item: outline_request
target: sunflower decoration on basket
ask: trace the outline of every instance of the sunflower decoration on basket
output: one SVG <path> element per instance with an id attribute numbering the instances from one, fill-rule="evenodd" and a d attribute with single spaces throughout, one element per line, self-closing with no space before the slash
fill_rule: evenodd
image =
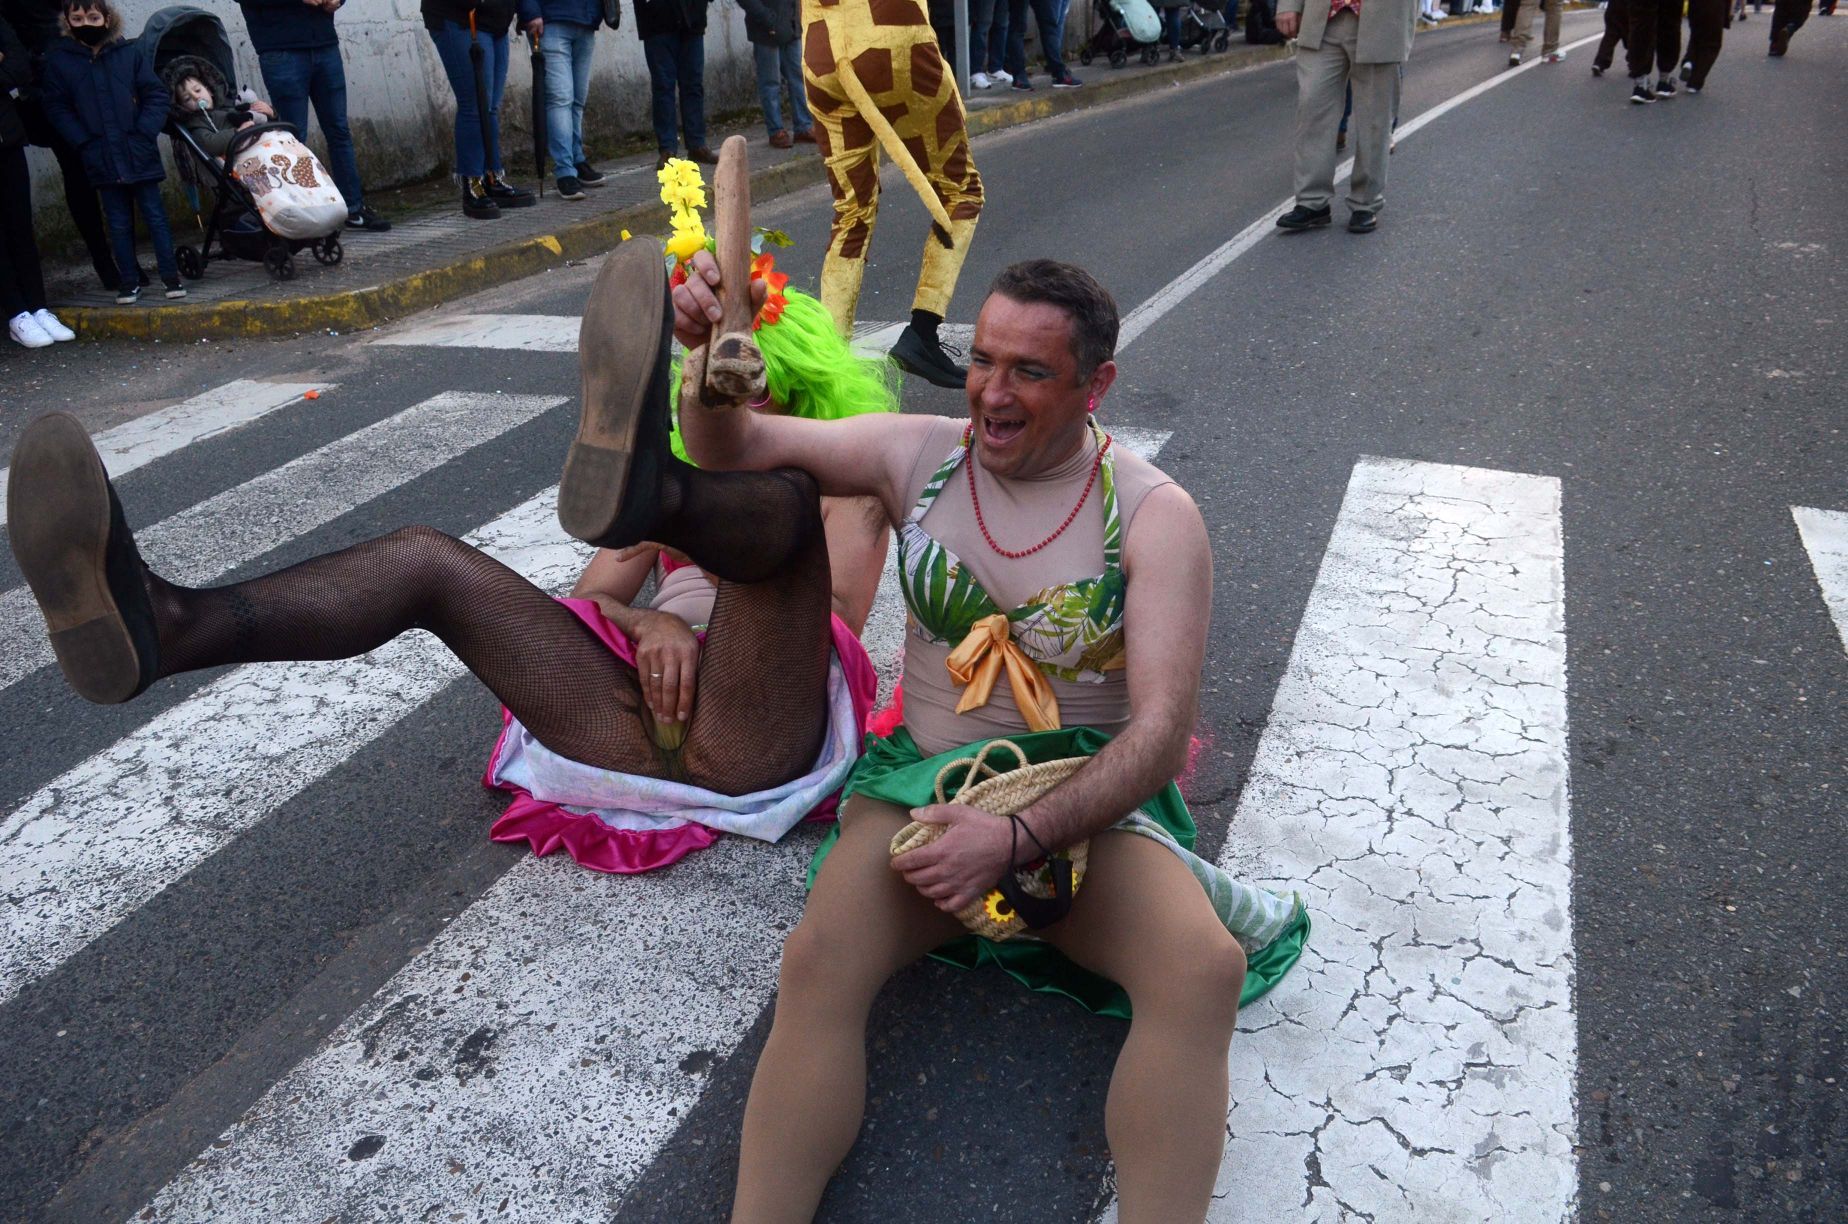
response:
<path id="1" fill-rule="evenodd" d="M 764 359 L 767 388 L 766 402 L 751 405 L 759 409 L 822 420 L 899 410 L 896 369 L 887 359 L 866 357 L 854 352 L 818 299 L 789 285 L 790 276 L 777 270 L 774 250 L 793 246 L 792 239 L 778 230 L 753 227 L 751 278 L 765 282 L 767 295 L 753 322 L 752 337 Z M 699 211 L 708 206 L 708 192 L 697 163 L 671 158 L 657 173 L 662 199 L 670 211 L 671 235 L 666 244 L 671 286 L 678 286 L 687 279 L 690 260 L 701 250 L 713 250 L 716 244 Z M 675 357 L 672 396 L 677 421 L 671 439 L 674 453 L 688 460 L 678 427 L 680 357 Z"/>
<path id="2" fill-rule="evenodd" d="M 1010 821 L 1016 835 L 1022 830 L 1042 852 L 1039 858 L 1005 875 L 985 896 L 957 913 L 956 917 L 972 933 L 996 941 L 1004 941 L 1034 929 L 1045 927 L 1063 917 L 1082 881 L 1088 861 L 1088 842 L 1081 842 L 1058 852 L 1046 852 L 1022 821 Z M 935 802 L 965 804 L 1004 817 L 1012 817 L 1082 768 L 1090 758 L 1074 757 L 1029 764 L 1026 754 L 1010 740 L 996 739 L 983 746 L 976 756 L 948 762 L 938 773 L 935 785 Z M 894 857 L 934 842 L 946 832 L 948 825 L 915 821 L 901 829 L 891 841 L 890 854 Z M 1012 767 L 998 768 L 987 759 L 998 750 L 1011 751 L 1017 761 Z M 963 771 L 961 783 L 952 795 L 946 786 L 958 770 Z"/>

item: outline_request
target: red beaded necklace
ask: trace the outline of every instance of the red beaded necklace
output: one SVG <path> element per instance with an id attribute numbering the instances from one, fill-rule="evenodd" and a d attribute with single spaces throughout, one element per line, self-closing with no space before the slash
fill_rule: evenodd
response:
<path id="1" fill-rule="evenodd" d="M 967 479 L 973 509 L 983 538 L 993 551 L 1007 559 L 1021 559 L 1041 551 L 1065 532 L 1085 504 L 1098 476 L 1105 453 L 1110 449 L 1113 439 L 1106 434 L 1096 454 L 1089 477 L 1077 502 L 1061 524 L 1047 537 L 1039 543 L 1021 551 L 1011 551 L 999 545 L 987 527 L 979 500 L 974 473 L 972 441 L 974 427 L 972 422 L 965 430 L 963 441 Z"/>

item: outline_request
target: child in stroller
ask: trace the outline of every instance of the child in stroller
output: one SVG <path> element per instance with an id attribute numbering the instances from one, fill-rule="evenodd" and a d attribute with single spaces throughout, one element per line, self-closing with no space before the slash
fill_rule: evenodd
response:
<path id="1" fill-rule="evenodd" d="M 338 264 L 344 255 L 337 235 L 345 222 L 344 205 L 315 208 L 308 226 L 292 225 L 283 233 L 266 224 L 253 191 L 233 171 L 243 152 L 271 133 L 295 134 L 294 127 L 274 121 L 274 111 L 263 102 L 235 103 L 231 81 L 235 66 L 224 28 L 216 16 L 193 8 L 178 7 L 159 10 L 145 23 L 140 42 L 170 94 L 169 120 L 165 128 L 186 193 L 204 234 L 198 246 L 181 246 L 175 251 L 182 275 L 198 280 L 209 262 L 229 258 L 262 262 L 272 277 L 285 280 L 295 276 L 294 254 L 307 247 L 321 264 Z M 202 190 L 209 188 L 212 203 L 208 212 L 203 205 Z M 306 149 L 299 146 L 301 155 L 319 169 Z M 324 171 L 314 181 L 317 188 L 327 181 Z"/>
<path id="2" fill-rule="evenodd" d="M 259 115 L 264 122 L 275 122 L 275 112 L 267 103 L 257 100 L 224 105 L 203 78 L 217 75 L 205 62 L 183 57 L 170 64 L 167 75 L 173 99 L 173 107 L 181 126 L 201 150 L 223 162 L 237 133 L 255 126 Z"/>

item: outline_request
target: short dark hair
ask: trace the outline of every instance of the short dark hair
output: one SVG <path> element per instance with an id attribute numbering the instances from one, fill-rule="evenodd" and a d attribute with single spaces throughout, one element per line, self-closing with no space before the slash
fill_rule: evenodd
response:
<path id="1" fill-rule="evenodd" d="M 1047 259 L 1020 261 L 1005 268 L 993 282 L 989 291 L 1017 302 L 1050 304 L 1065 312 L 1071 320 L 1071 347 L 1080 380 L 1088 378 L 1098 366 L 1113 359 L 1119 332 L 1119 312 L 1112 296 L 1091 274 L 1074 265 Z"/>

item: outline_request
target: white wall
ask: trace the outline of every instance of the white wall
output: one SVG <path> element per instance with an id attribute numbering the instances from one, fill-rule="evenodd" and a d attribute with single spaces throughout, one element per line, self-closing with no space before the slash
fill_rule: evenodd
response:
<path id="1" fill-rule="evenodd" d="M 349 0 L 336 16 L 348 87 L 348 116 L 366 185 L 384 187 L 419 179 L 452 165 L 455 101 L 420 16 L 418 0 Z M 591 143 L 623 133 L 646 133 L 651 129 L 648 76 L 630 2 L 625 0 L 621 30 L 600 29 L 586 117 L 587 140 Z M 706 94 L 708 115 L 756 104 L 750 45 L 745 37 L 742 12 L 733 0 L 713 0 L 706 39 Z M 514 31 L 501 125 L 503 159 L 518 182 L 532 182 L 529 49 Z M 236 0 L 193 0 L 193 5 L 220 16 L 238 59 L 239 81 L 268 98 Z M 43 230 L 69 229 L 67 220 L 45 216 L 49 210 L 63 214 L 56 163 L 44 150 L 33 149 L 35 196 Z M 161 0 L 119 0 L 128 34 L 138 34 L 148 14 L 166 6 Z M 317 127 L 311 124 L 316 151 L 326 152 Z"/>

